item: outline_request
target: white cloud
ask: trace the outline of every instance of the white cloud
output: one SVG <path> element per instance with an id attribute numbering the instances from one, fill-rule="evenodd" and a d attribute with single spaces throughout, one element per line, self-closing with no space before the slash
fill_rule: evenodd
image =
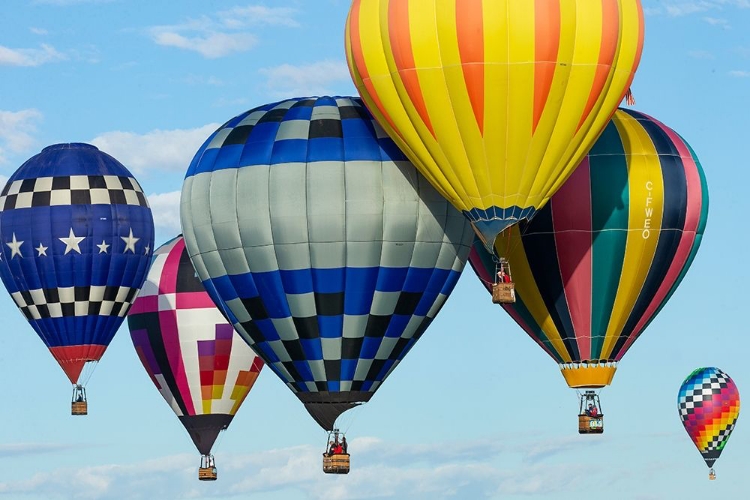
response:
<path id="1" fill-rule="evenodd" d="M 186 172 L 193 157 L 204 141 L 218 128 L 219 124 L 215 123 L 192 129 L 156 130 L 143 134 L 119 131 L 106 132 L 89 141 L 101 150 L 113 156 L 135 174 L 148 174 L 154 171 Z"/>
<path id="2" fill-rule="evenodd" d="M 512 495 L 561 495 L 585 485 L 594 490 L 621 474 L 616 469 L 608 472 L 601 463 L 530 463 L 523 460 L 527 446 L 546 446 L 550 452 L 555 445 L 542 445 L 543 438 L 532 440 L 526 439 L 509 447 L 507 438 L 469 442 L 446 442 L 407 446 L 364 437 L 350 440 L 349 450 L 353 455 L 353 467 L 345 482 L 321 472 L 321 450 L 310 445 L 269 450 L 251 454 L 225 454 L 217 456 L 219 480 L 211 485 L 211 496 L 217 498 L 263 497 L 282 492 L 297 492 L 293 497 L 323 500 L 357 500 L 389 497 L 416 500 L 451 498 L 481 498 Z M 85 466 L 40 472 L 30 478 L 12 479 L 0 483 L 0 494 L 32 494 L 105 500 L 118 498 L 185 498 L 206 493 L 196 485 L 197 455 L 183 454 L 133 464 Z M 568 440 L 561 445 L 567 449 L 571 446 Z M 509 460 L 519 465 L 509 467 Z"/>
<path id="3" fill-rule="evenodd" d="M 350 81 L 350 75 L 347 65 L 340 61 L 321 61 L 312 64 L 297 66 L 286 64 L 274 67 L 260 69 L 259 72 L 267 78 L 266 86 L 271 93 L 281 98 L 293 96 L 312 96 L 327 95 L 332 93 L 331 84 Z"/>
<path id="4" fill-rule="evenodd" d="M 154 26 L 147 31 L 154 42 L 160 45 L 174 47 L 197 52 L 206 58 L 213 59 L 223 57 L 233 53 L 245 52 L 254 48 L 259 43 L 256 35 L 245 30 L 262 25 L 295 27 L 299 25 L 293 18 L 297 11 L 289 8 L 271 8 L 263 6 L 245 6 L 222 11 L 212 16 L 205 16 L 187 21 L 181 24 Z"/>
<path id="5" fill-rule="evenodd" d="M 714 54 L 708 51 L 704 50 L 696 50 L 692 51 L 689 51 L 688 54 L 691 57 L 695 59 L 710 60 L 716 59 L 715 58 Z"/>
<path id="6" fill-rule="evenodd" d="M 713 10 L 722 10 L 728 7 L 743 8 L 750 8 L 750 0 L 672 0 L 662 7 L 644 7 L 644 13 L 647 15 L 659 15 L 663 13 L 673 17 L 683 16 Z"/>
<path id="7" fill-rule="evenodd" d="M 297 27 L 300 24 L 293 18 L 297 11 L 290 8 L 271 8 L 259 5 L 254 6 L 236 7 L 231 9 L 219 12 L 217 16 L 219 20 L 225 27 L 237 29 L 243 28 L 248 26 L 264 24 L 275 26 Z"/>
<path id="8" fill-rule="evenodd" d="M 181 233 L 180 214 L 180 191 L 157 194 L 151 194 L 147 196 L 152 212 L 157 231 L 161 230 L 170 235 L 175 235 Z"/>
<path id="9" fill-rule="evenodd" d="M 40 48 L 18 49 L 12 49 L 4 46 L 0 46 L 0 65 L 35 67 L 46 63 L 65 60 L 67 57 L 48 44 L 41 44 Z"/>
<path id="10" fill-rule="evenodd" d="M 674 17 L 687 15 L 699 12 L 703 12 L 716 7 L 715 2 L 709 1 L 688 1 L 684 2 L 677 2 L 665 5 L 665 9 L 667 14 Z"/>
<path id="11" fill-rule="evenodd" d="M 27 109 L 15 112 L 0 110 L 0 166 L 8 162 L 5 154 L 7 150 L 13 153 L 21 153 L 30 149 L 36 143 L 33 135 L 36 131 L 36 123 L 42 119 L 42 113 L 35 109 Z"/>
<path id="12" fill-rule="evenodd" d="M 29 29 L 31 32 L 32 33 L 38 35 L 46 35 L 48 34 L 48 30 L 41 28 L 34 27 L 30 27 Z"/>
<path id="13" fill-rule="evenodd" d="M 160 45 L 176 47 L 197 52 L 209 59 L 213 59 L 223 57 L 234 52 L 244 52 L 253 48 L 257 43 L 257 38 L 253 35 L 249 33 L 234 33 L 230 34 L 213 32 L 191 37 L 184 36 L 179 33 L 172 31 L 157 31 L 152 34 L 153 41 Z"/>
<path id="14" fill-rule="evenodd" d="M 14 457 L 22 455 L 36 455 L 78 448 L 79 444 L 34 443 L 17 443 L 15 444 L 6 444 L 0 445 L 0 457 Z M 7 177 L 3 176 L 0 176 L 0 182 L 4 185 L 7 181 Z"/>
<path id="15" fill-rule="evenodd" d="M 117 0 L 34 0 L 33 4 L 65 6 L 84 4 L 109 3 Z"/>
<path id="16" fill-rule="evenodd" d="M 750 77 L 750 71 L 740 70 L 732 70 L 734 71 L 729 71 L 729 75 L 735 77 L 746 78 Z"/>
<path id="17" fill-rule="evenodd" d="M 704 21 L 711 25 L 715 26 L 719 26 L 725 29 L 730 29 L 729 21 L 727 19 L 710 17 L 703 17 Z"/>
<path id="18" fill-rule="evenodd" d="M 216 77 L 212 76 L 207 76 L 201 75 L 191 74 L 184 78 L 184 82 L 191 85 L 200 85 L 219 86 L 223 86 L 224 82 L 220 79 Z"/>

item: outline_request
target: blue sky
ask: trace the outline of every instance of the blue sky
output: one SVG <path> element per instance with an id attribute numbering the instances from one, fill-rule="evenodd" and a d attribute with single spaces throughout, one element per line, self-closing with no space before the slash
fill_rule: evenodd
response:
<path id="1" fill-rule="evenodd" d="M 123 325 L 89 383 L 90 416 L 82 418 L 69 416 L 70 389 L 67 379 L 6 294 L 1 294 L 0 372 L 6 381 L 0 429 L 0 499 L 224 498 L 305 499 L 446 498 L 570 499 L 592 494 L 614 499 L 701 499 L 750 491 L 746 465 L 750 457 L 750 425 L 743 416 L 717 465 L 718 481 L 708 482 L 705 465 L 682 428 L 676 409 L 677 390 L 684 377 L 699 366 L 718 366 L 735 380 L 742 396 L 750 391 L 746 254 L 749 241 L 741 221 L 750 208 L 746 147 L 750 116 L 750 0 L 645 0 L 646 36 L 642 61 L 633 86 L 638 110 L 654 116 L 681 134 L 694 147 L 707 175 L 711 199 L 709 219 L 702 248 L 680 288 L 622 361 L 612 385 L 601 392 L 607 427 L 604 436 L 577 435 L 577 396 L 565 384 L 557 366 L 489 297 L 469 269 L 429 330 L 371 401 L 347 419 L 353 471 L 345 477 L 326 477 L 319 468 L 326 437 L 294 396 L 270 371 L 264 372 L 235 419 L 214 448 L 220 477 L 214 484 L 196 481 L 197 456 L 189 437 L 144 373 Z M 220 123 L 254 106 L 290 97 L 327 94 L 354 95 L 343 53 L 343 29 L 348 0 L 229 1 L 75 0 L 5 0 L 0 29 L 0 181 L 47 145 L 60 142 L 90 142 L 116 157 L 134 173 L 149 196 L 157 224 L 159 245 L 179 232 L 178 200 L 183 175 L 196 149 Z"/>

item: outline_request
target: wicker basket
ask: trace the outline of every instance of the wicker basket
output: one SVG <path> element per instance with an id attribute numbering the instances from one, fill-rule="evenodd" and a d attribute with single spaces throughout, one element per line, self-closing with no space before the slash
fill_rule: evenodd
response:
<path id="1" fill-rule="evenodd" d="M 72 404 L 71 415 L 87 415 L 87 401 L 73 401 Z"/>
<path id="2" fill-rule="evenodd" d="M 217 479 L 217 469 L 214 467 L 200 467 L 198 472 L 198 476 L 199 480 L 204 481 L 213 481 Z"/>
<path id="3" fill-rule="evenodd" d="M 350 470 L 350 454 L 335 454 L 333 455 L 324 455 L 323 460 L 323 472 L 330 474 L 348 474 Z"/>
<path id="4" fill-rule="evenodd" d="M 599 415 L 595 417 L 592 417 L 584 414 L 579 416 L 579 434 L 599 434 L 603 433 L 603 415 Z"/>
<path id="5" fill-rule="evenodd" d="M 492 287 L 492 299 L 493 303 L 499 304 L 508 303 L 515 303 L 515 288 L 514 283 L 510 282 L 511 283 L 494 283 Z"/>

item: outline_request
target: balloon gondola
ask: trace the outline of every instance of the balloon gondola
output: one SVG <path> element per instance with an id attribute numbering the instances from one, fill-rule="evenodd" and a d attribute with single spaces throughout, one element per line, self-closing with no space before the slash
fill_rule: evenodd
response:
<path id="1" fill-rule="evenodd" d="M 579 434 L 601 434 L 604 430 L 603 419 L 604 415 L 602 411 L 598 394 L 593 390 L 587 390 L 579 396 Z"/>
<path id="2" fill-rule="evenodd" d="M 253 352 L 234 330 L 206 292 L 194 269 L 186 251 L 183 238 L 179 236 L 157 248 L 145 283 L 128 316 L 128 323 L 134 347 L 143 366 L 154 384 L 186 429 L 201 456 L 198 478 L 202 480 L 217 480 L 217 470 L 211 450 L 220 432 L 226 430 L 254 384 L 264 364 Z"/>
<path id="3" fill-rule="evenodd" d="M 350 456 L 348 452 L 348 445 L 344 433 L 335 428 L 328 433 L 327 447 L 323 454 L 323 472 L 329 474 L 348 474 L 350 471 Z"/>
<path id="4" fill-rule="evenodd" d="M 738 388 L 732 379 L 723 370 L 713 367 L 695 369 L 682 383 L 678 393 L 678 410 L 682 424 L 709 468 L 709 480 L 715 480 L 716 476 L 713 466 L 723 451 L 738 419 L 740 408 L 740 398 Z"/>
<path id="5" fill-rule="evenodd" d="M 370 115 L 359 99 L 347 97 L 293 98 L 261 106 L 233 118 L 211 135 L 195 155 L 182 189 L 181 219 L 189 254 L 208 292 L 223 308 L 237 330 L 280 379 L 294 392 L 315 421 L 329 433 L 336 427 L 336 420 L 343 412 L 368 401 L 423 334 L 451 292 L 465 264 L 473 235 L 469 222 L 421 176 Z"/>
<path id="6" fill-rule="evenodd" d="M 691 265 L 700 245 L 708 214 L 708 189 L 703 171 L 692 149 L 677 133 L 651 117 L 629 109 L 618 110 L 590 151 L 569 179 L 531 221 L 512 226 L 496 239 L 496 247 L 503 245 L 513 263 L 516 303 L 501 305 L 525 332 L 557 362 L 569 388 L 595 390 L 610 384 L 620 361 L 673 294 Z M 468 260 L 487 290 L 491 291 L 495 266 L 494 255 L 477 239 Z"/>
<path id="7" fill-rule="evenodd" d="M 512 275 L 509 262 L 504 258 L 494 259 L 496 263 L 496 270 L 493 276 L 495 280 L 492 285 L 492 302 L 496 304 L 509 304 L 515 302 L 515 286 L 512 280 Z"/>
<path id="8" fill-rule="evenodd" d="M 154 235 L 153 219 L 147 200 L 139 184 L 126 168 L 111 156 L 88 144 L 70 143 L 49 146 L 27 161 L 10 177 L 0 195 L 0 277 L 13 300 L 64 371 L 73 386 L 71 414 L 87 415 L 86 383 L 124 319 L 146 276 Z"/>

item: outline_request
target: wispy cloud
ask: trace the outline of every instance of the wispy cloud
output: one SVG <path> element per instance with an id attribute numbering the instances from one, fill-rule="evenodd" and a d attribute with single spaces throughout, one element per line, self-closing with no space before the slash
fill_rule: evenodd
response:
<path id="1" fill-rule="evenodd" d="M 265 25 L 293 27 L 298 26 L 298 22 L 293 18 L 297 11 L 289 8 L 271 8 L 263 6 L 247 6 L 221 11 L 214 15 L 192 19 L 180 24 L 154 26 L 148 29 L 149 36 L 156 44 L 197 52 L 206 58 L 213 59 L 250 50 L 258 44 L 258 37 L 247 30 Z"/>
<path id="2" fill-rule="evenodd" d="M 253 48 L 257 43 L 257 38 L 249 33 L 232 33 L 208 32 L 204 34 L 193 36 L 186 36 L 174 31 L 156 29 L 152 33 L 152 38 L 157 45 L 169 46 L 197 52 L 209 59 L 221 58 L 234 52 L 244 52 Z"/>
<path id="3" fill-rule="evenodd" d="M 37 443 L 19 443 L 15 444 L 8 444 L 0 445 L 0 457 L 15 457 L 25 455 L 34 455 L 50 453 L 67 450 L 80 447 L 79 444 Z M 2 178 L 0 181 L 3 185 L 7 182 L 7 178 Z"/>
<path id="4" fill-rule="evenodd" d="M 223 26 L 227 28 L 238 29 L 261 25 L 296 27 L 300 25 L 294 18 L 297 12 L 294 8 L 271 8 L 260 5 L 253 6 L 237 7 L 226 10 L 217 13 L 217 18 Z"/>
<path id="5" fill-rule="evenodd" d="M 29 150 L 35 143 L 33 135 L 36 131 L 37 124 L 42 118 L 42 113 L 35 109 L 27 109 L 19 111 L 6 111 L 0 110 L 0 166 L 8 162 L 6 155 L 8 151 L 14 153 L 22 153 Z"/>
<path id="6" fill-rule="evenodd" d="M 750 71 L 740 70 L 732 70 L 734 71 L 729 71 L 729 75 L 735 77 L 743 78 L 747 78 L 750 77 Z"/>
<path id="7" fill-rule="evenodd" d="M 199 75 L 191 74 L 184 78 L 184 82 L 191 85 L 200 85 L 219 86 L 223 86 L 224 82 L 220 79 L 216 77 L 212 76 Z"/>
<path id="8" fill-rule="evenodd" d="M 48 34 L 48 30 L 42 28 L 34 27 L 30 27 L 29 29 L 31 33 L 38 35 L 46 35 Z"/>
<path id="9" fill-rule="evenodd" d="M 61 61 L 67 59 L 65 55 L 59 52 L 53 47 L 47 44 L 41 44 L 39 48 L 24 48 L 16 49 L 0 46 L 0 66 L 4 65 L 17 66 L 33 67 L 52 62 Z"/>
<path id="10" fill-rule="evenodd" d="M 157 194 L 150 194 L 147 196 L 153 215 L 154 221 L 157 231 L 164 231 L 165 234 L 174 236 L 181 232 L 180 215 L 180 201 L 181 191 L 172 192 Z"/>
<path id="11" fill-rule="evenodd" d="M 332 93 L 332 85 L 343 82 L 350 83 L 350 74 L 345 63 L 338 61 L 322 61 L 314 63 L 298 66 L 287 64 L 269 68 L 260 69 L 259 72 L 267 78 L 266 86 L 271 94 L 281 98 L 292 96 L 305 96 L 326 95 Z"/>
<path id="12" fill-rule="evenodd" d="M 728 8 L 750 8 L 750 0 L 672 0 L 659 7 L 645 7 L 643 12 L 647 15 L 660 15 L 664 14 L 674 17 L 685 16 L 693 14 L 715 10 L 724 10 Z"/>
<path id="13" fill-rule="evenodd" d="M 601 481 L 609 479 L 603 466 L 596 463 L 567 464 L 563 463 L 537 463 L 508 468 L 507 459 L 516 460 L 523 448 L 520 444 L 514 449 L 505 444 L 507 438 L 467 443 L 447 442 L 407 447 L 371 438 L 351 439 L 350 449 L 357 461 L 345 482 L 321 473 L 321 450 L 310 446 L 300 446 L 241 455 L 229 454 L 217 456 L 220 480 L 211 485 L 211 496 L 218 498 L 254 496 L 264 496 L 291 490 L 300 492 L 307 498 L 323 500 L 370 499 L 391 497 L 418 500 L 450 498 L 477 498 L 512 495 L 560 495 L 586 484 L 586 488 L 596 488 Z M 0 484 L 0 493 L 74 496 L 73 492 L 86 491 L 86 498 L 101 500 L 120 498 L 184 498 L 202 494 L 196 487 L 197 457 L 185 454 L 152 460 L 137 464 L 85 466 L 74 469 L 65 468 L 38 473 L 30 478 L 9 480 Z"/>
<path id="14" fill-rule="evenodd" d="M 110 3 L 118 0 L 34 0 L 32 4 L 46 5 L 67 6 L 84 4 Z"/>
<path id="15" fill-rule="evenodd" d="M 727 19 L 710 17 L 703 17 L 704 21 L 711 25 L 716 26 L 722 27 L 724 29 L 730 29 L 729 21 Z"/>
<path id="16" fill-rule="evenodd" d="M 716 58 L 714 54 L 708 51 L 704 50 L 695 50 L 687 52 L 689 56 L 695 59 L 712 60 Z"/>
<path id="17" fill-rule="evenodd" d="M 91 143 L 114 157 L 135 174 L 147 174 L 154 171 L 185 172 L 198 148 L 220 124 L 209 124 L 204 126 L 192 129 L 156 130 L 143 134 L 121 131 L 113 131 L 104 133 L 94 138 Z"/>

